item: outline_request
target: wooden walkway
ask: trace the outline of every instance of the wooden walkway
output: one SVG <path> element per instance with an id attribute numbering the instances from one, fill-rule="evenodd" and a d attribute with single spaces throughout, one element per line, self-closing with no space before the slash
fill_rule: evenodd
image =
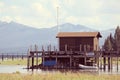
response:
<path id="1" fill-rule="evenodd" d="M 35 65 L 36 66 L 39 66 L 40 63 L 38 63 L 38 58 L 42 58 L 43 59 L 42 62 L 44 62 L 44 58 L 49 57 L 56 58 L 56 62 L 57 60 L 57 58 L 66 58 L 66 57 L 70 58 L 70 63 L 71 63 L 71 59 L 75 57 L 80 58 L 84 58 L 85 60 L 85 65 L 87 60 L 85 59 L 87 58 L 94 58 L 96 65 L 97 63 L 98 68 L 106 70 L 107 67 L 108 70 L 112 70 L 113 66 L 113 61 L 114 61 L 115 64 L 116 62 L 117 71 L 118 69 L 119 63 L 120 53 L 117 51 L 94 51 L 94 53 L 93 51 L 94 55 L 88 54 L 91 53 L 93 52 L 87 52 L 73 51 L 47 51 L 41 50 L 43 51 L 29 51 L 28 54 L 27 67 L 28 69 L 32 67 L 33 69 Z M 113 60 L 114 59 L 115 59 L 117 60 Z M 36 61 L 36 65 L 35 63 Z M 71 68 L 71 64 L 70 65 Z"/>

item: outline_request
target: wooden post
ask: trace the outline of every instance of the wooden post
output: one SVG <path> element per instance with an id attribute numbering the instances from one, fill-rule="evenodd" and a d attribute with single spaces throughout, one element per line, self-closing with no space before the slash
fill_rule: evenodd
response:
<path id="1" fill-rule="evenodd" d="M 70 56 L 70 70 L 72 66 L 72 56 Z"/>
<path id="2" fill-rule="evenodd" d="M 28 48 L 27 59 L 27 69 L 31 68 L 29 67 L 30 65 L 30 52 Z"/>
<path id="3" fill-rule="evenodd" d="M 54 45 L 54 50 L 55 52 L 56 48 Z"/>
<path id="4" fill-rule="evenodd" d="M 42 45 L 42 65 L 44 68 L 44 58 L 45 56 L 44 51 L 44 47 Z"/>
<path id="5" fill-rule="evenodd" d="M 86 56 L 85 54 L 84 61 L 84 65 L 86 65 Z"/>
<path id="6" fill-rule="evenodd" d="M 49 46 L 49 51 L 51 51 L 51 43 Z"/>
<path id="7" fill-rule="evenodd" d="M 80 53 L 82 50 L 82 48 L 81 50 L 82 46 L 80 43 Z"/>
<path id="8" fill-rule="evenodd" d="M 110 57 L 108 57 L 108 71 L 110 71 Z"/>
<path id="9" fill-rule="evenodd" d="M 102 69 L 102 51 L 100 49 L 100 69 Z"/>
<path id="10" fill-rule="evenodd" d="M 4 61 L 4 55 L 2 53 L 2 61 Z"/>
<path id="11" fill-rule="evenodd" d="M 12 55 L 12 60 L 14 60 L 14 55 Z"/>
<path id="12" fill-rule="evenodd" d="M 84 52 L 86 52 L 86 45 L 84 45 Z"/>
<path id="13" fill-rule="evenodd" d="M 32 53 L 32 71 L 34 68 L 34 53 Z"/>
<path id="14" fill-rule="evenodd" d="M 86 65 L 86 51 L 84 51 L 84 65 Z"/>
<path id="15" fill-rule="evenodd" d="M 117 55 L 117 71 L 118 73 L 118 68 L 119 64 L 118 66 L 118 60 L 119 60 Z"/>
<path id="16" fill-rule="evenodd" d="M 106 57 L 103 57 L 103 66 L 105 72 L 106 69 Z"/>
<path id="17" fill-rule="evenodd" d="M 38 54 L 37 49 L 38 51 L 38 47 L 39 46 L 35 45 L 35 49 L 36 55 L 36 65 L 38 69 Z"/>
<path id="18" fill-rule="evenodd" d="M 8 59 L 8 52 L 7 54 L 7 61 Z"/>
<path id="19" fill-rule="evenodd" d="M 111 71 L 113 67 L 113 65 L 112 67 L 113 61 L 112 55 L 111 57 L 111 63 L 110 67 L 111 65 Z"/>
<path id="20" fill-rule="evenodd" d="M 67 43 L 65 46 L 65 51 L 67 51 Z"/>
<path id="21" fill-rule="evenodd" d="M 97 55 L 97 61 L 98 69 L 100 67 L 99 64 L 99 55 Z"/>
<path id="22" fill-rule="evenodd" d="M 57 54 L 57 50 L 55 51 L 56 55 L 56 70 L 58 67 L 58 59 Z"/>
<path id="23" fill-rule="evenodd" d="M 22 55 L 22 61 L 24 58 L 22 53 Z"/>
<path id="24" fill-rule="evenodd" d="M 47 51 L 51 51 L 49 49 L 49 44 L 47 47 Z"/>

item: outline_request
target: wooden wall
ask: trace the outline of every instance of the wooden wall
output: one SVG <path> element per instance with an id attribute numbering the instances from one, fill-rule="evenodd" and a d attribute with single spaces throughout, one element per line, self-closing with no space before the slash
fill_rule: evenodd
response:
<path id="1" fill-rule="evenodd" d="M 93 51 L 94 49 L 94 43 L 95 45 L 99 42 L 95 39 L 95 41 L 93 37 L 78 37 L 74 38 L 70 37 L 66 37 L 64 38 L 59 38 L 59 50 L 61 51 L 65 51 L 65 45 L 67 45 L 67 50 L 78 51 L 80 51 L 80 45 L 81 47 L 81 51 L 85 51 L 85 50 L 89 51 Z M 93 42 L 96 41 L 98 42 Z"/>

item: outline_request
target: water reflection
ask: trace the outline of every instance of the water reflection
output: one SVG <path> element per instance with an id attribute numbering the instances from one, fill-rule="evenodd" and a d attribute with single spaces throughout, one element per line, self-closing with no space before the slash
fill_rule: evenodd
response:
<path id="1" fill-rule="evenodd" d="M 77 70 L 79 69 L 75 70 L 68 70 L 64 69 L 58 70 L 54 69 L 48 70 L 34 69 L 33 72 L 30 68 L 29 72 L 26 68 L 25 70 L 26 66 L 18 65 L 0 65 L 0 73 L 16 73 L 17 72 L 30 74 L 33 73 L 35 74 L 40 73 L 44 74 L 49 73 L 55 73 L 59 71 L 60 72 L 64 73 L 68 72 L 77 73 L 84 73 L 97 74 L 120 74 L 120 65 L 117 72 L 117 67 L 115 66 L 113 66 L 113 69 L 109 71 L 108 70 L 107 68 L 104 72 L 103 68 L 102 70 L 98 69 L 100 70 L 89 70 L 91 69 L 83 70 Z"/>

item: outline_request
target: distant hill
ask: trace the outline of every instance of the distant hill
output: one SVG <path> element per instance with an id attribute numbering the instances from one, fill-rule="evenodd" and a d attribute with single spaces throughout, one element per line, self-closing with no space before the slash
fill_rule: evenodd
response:
<path id="1" fill-rule="evenodd" d="M 58 32 L 58 30 L 57 26 L 54 26 L 50 28 L 39 28 L 41 29 L 32 28 L 32 27 L 21 24 L 14 22 L 6 23 L 8 22 L 0 22 L 0 53 L 4 52 L 9 53 L 16 52 L 14 53 L 19 52 L 20 53 L 25 52 L 27 52 L 27 50 L 30 46 L 31 45 L 37 44 L 39 47 L 40 49 L 42 45 L 49 45 L 49 44 L 57 46 L 58 40 L 57 42 L 56 36 Z M 76 25 L 69 23 L 64 23 L 66 24 L 59 25 L 60 29 L 60 32 L 86 32 L 90 31 L 91 32 L 96 31 L 98 30 L 92 29 L 83 25 Z M 100 31 L 103 37 L 104 38 L 100 39 L 100 45 L 102 45 L 104 41 L 104 40 L 110 33 L 114 33 L 114 29 L 109 29 L 111 30 L 101 31 Z"/>

